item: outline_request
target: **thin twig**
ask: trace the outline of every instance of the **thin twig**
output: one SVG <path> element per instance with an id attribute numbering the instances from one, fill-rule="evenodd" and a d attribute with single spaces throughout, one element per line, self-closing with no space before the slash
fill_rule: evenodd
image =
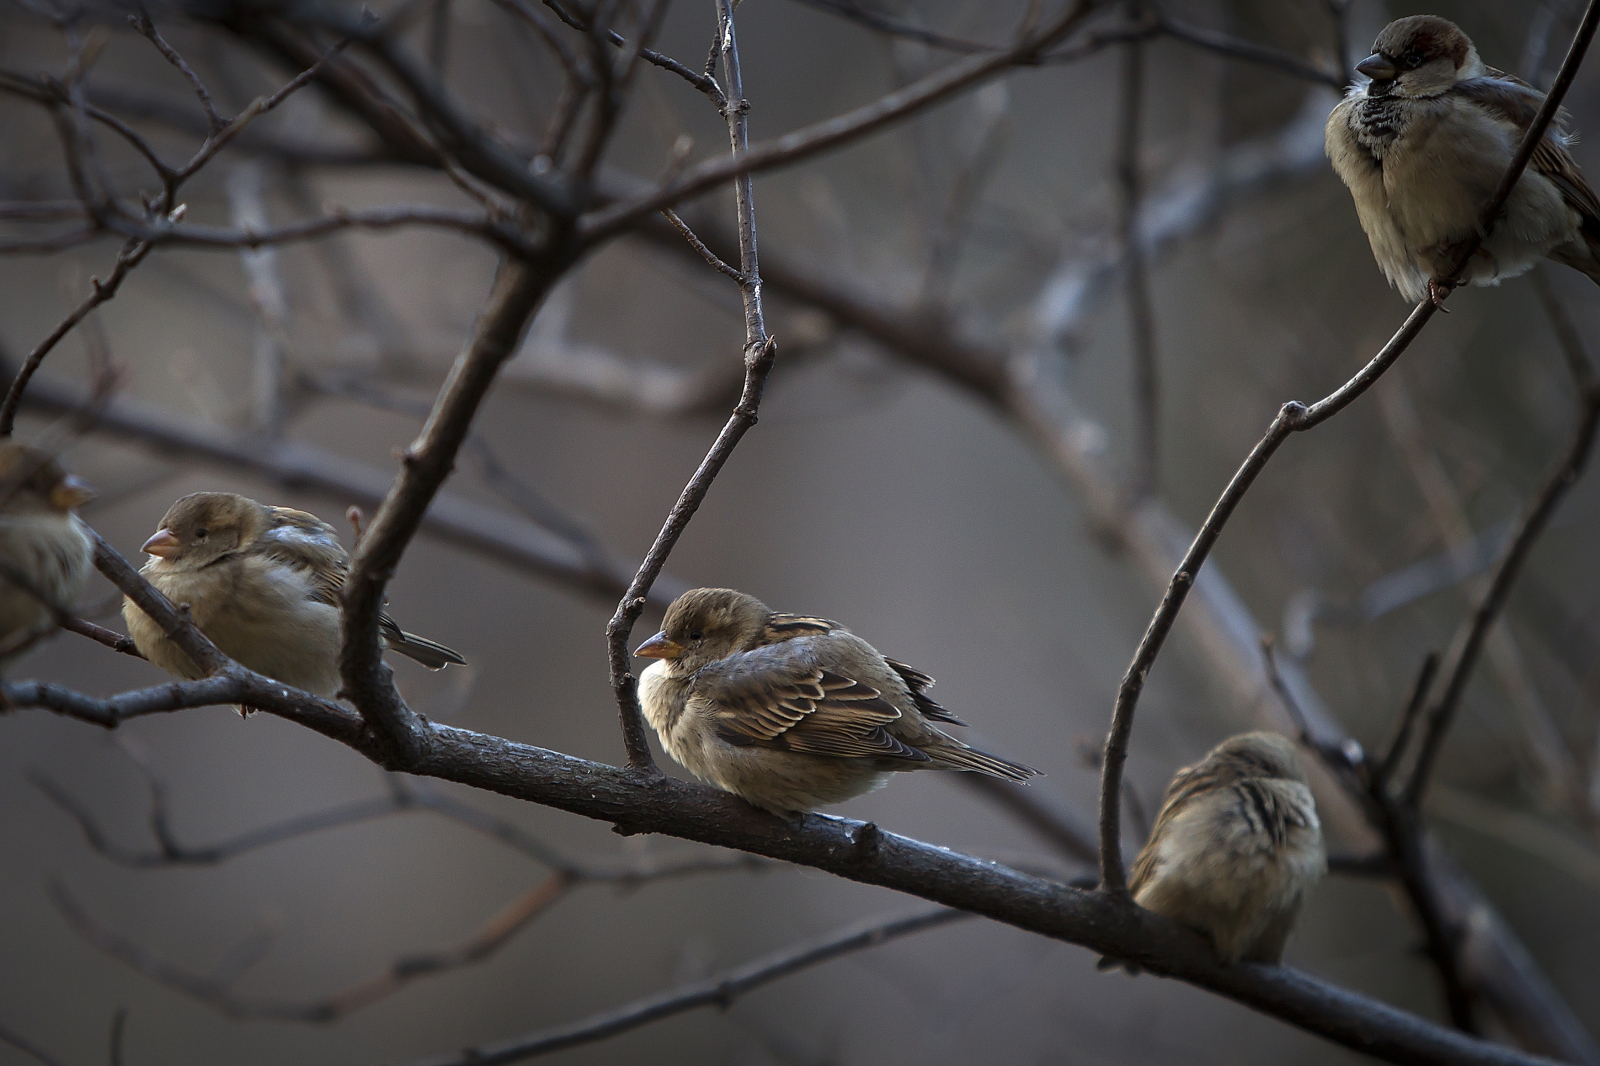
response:
<path id="1" fill-rule="evenodd" d="M 1394 735 L 1384 755 L 1372 772 L 1374 788 L 1385 790 L 1397 771 L 1409 745 L 1412 733 L 1424 707 L 1440 662 L 1440 655 L 1431 650 L 1425 657 L 1411 688 Z"/>
<path id="2" fill-rule="evenodd" d="M 13 432 L 16 413 L 24 391 L 42 363 L 59 342 L 100 305 L 114 298 L 130 272 L 140 264 L 151 249 L 151 244 L 131 239 L 121 249 L 111 272 L 103 283 L 98 277 L 90 277 L 90 294 L 60 322 L 29 354 L 14 378 L 0 406 L 0 436 L 8 436 Z"/>
<path id="3" fill-rule="evenodd" d="M 137 32 L 149 39 L 166 60 L 180 72 L 191 85 L 207 117 L 213 134 L 220 132 L 228 123 L 218 112 L 207 89 L 199 77 L 183 58 L 162 36 L 155 27 L 147 12 L 142 7 L 137 13 L 129 15 L 127 20 Z"/>
<path id="4" fill-rule="evenodd" d="M 1137 231 L 1141 197 L 1139 153 L 1143 105 L 1144 45 L 1134 41 L 1122 47 L 1121 94 L 1115 165 L 1120 196 L 1119 228 L 1126 274 L 1127 332 L 1133 383 L 1134 453 L 1129 498 L 1137 500 L 1156 490 L 1159 472 L 1160 409 L 1154 315 L 1148 274 Z M 1137 18 L 1143 5 L 1136 2 L 1128 4 L 1130 17 Z"/>
<path id="5" fill-rule="evenodd" d="M 1447 656 L 1443 691 L 1427 714 L 1427 724 L 1412 774 L 1405 788 L 1405 798 L 1414 807 L 1421 805 L 1429 778 L 1488 632 L 1499 615 L 1522 566 L 1565 494 L 1584 472 L 1600 423 L 1600 388 L 1591 388 L 1586 397 L 1581 419 L 1562 460 L 1525 511 L 1518 528 L 1501 557 L 1487 590 L 1473 613 L 1458 632 Z"/>
<path id="6" fill-rule="evenodd" d="M 43 1066 L 65 1066 L 62 1061 L 19 1034 L 0 1024 L 0 1043 L 8 1045 L 28 1056 Z"/>
<path id="7" fill-rule="evenodd" d="M 786 948 L 720 974 L 681 985 L 590 1016 L 493 1045 L 474 1047 L 455 1055 L 416 1061 L 412 1066 L 495 1066 L 553 1053 L 563 1049 L 605 1039 L 667 1017 L 710 1005 L 725 1010 L 748 992 L 799 971 L 860 950 L 869 949 L 915 933 L 973 917 L 969 913 L 941 908 L 885 920 L 876 919 L 855 923 L 833 933 Z"/>
<path id="8" fill-rule="evenodd" d="M 746 172 L 734 180 L 740 259 L 738 278 L 743 299 L 746 338 L 744 348 L 745 377 L 739 401 L 708 452 L 678 498 L 607 627 L 607 640 L 610 681 L 618 706 L 623 738 L 630 768 L 643 771 L 655 769 L 637 696 L 637 680 L 630 668 L 628 640 L 650 590 L 681 535 L 742 437 L 756 422 L 765 383 L 776 358 L 776 343 L 766 330 L 762 301 L 752 180 Z M 748 152 L 748 104 L 744 95 L 730 0 L 717 0 L 721 60 L 727 81 L 728 106 L 724 110 L 730 137 L 731 159 Z"/>
<path id="9" fill-rule="evenodd" d="M 670 209 L 662 209 L 661 214 L 685 239 L 706 262 L 721 273 L 742 285 L 745 279 L 740 271 L 730 266 L 708 248 L 678 214 Z"/>
<path id="10" fill-rule="evenodd" d="M 579 222 L 579 238 L 586 244 L 593 244 L 626 228 L 641 218 L 739 177 L 791 164 L 884 128 L 1020 64 L 1031 63 L 1088 19 L 1097 10 L 1095 0 L 1079 0 L 1042 30 L 1026 35 L 1007 51 L 964 59 L 860 108 L 688 169 L 684 174 L 641 197 L 606 207 L 585 216 Z M 730 89 L 730 109 L 739 106 Z"/>
<path id="11" fill-rule="evenodd" d="M 60 628 L 66 631 L 73 632 L 100 643 L 115 651 L 138 658 L 144 658 L 135 645 L 132 638 L 77 617 L 70 617 L 62 621 Z"/>

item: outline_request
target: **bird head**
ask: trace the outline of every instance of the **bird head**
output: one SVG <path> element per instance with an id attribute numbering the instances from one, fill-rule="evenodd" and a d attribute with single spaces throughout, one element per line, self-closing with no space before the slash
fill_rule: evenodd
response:
<path id="1" fill-rule="evenodd" d="M 1367 94 L 1377 96 L 1426 97 L 1442 95 L 1459 81 L 1482 75 L 1485 69 L 1470 40 L 1455 24 L 1437 16 L 1419 15 L 1396 20 L 1383 29 L 1375 40 L 1373 54 L 1356 66 L 1356 70 L 1372 79 Z"/>
<path id="2" fill-rule="evenodd" d="M 8 442 L 0 446 L 0 511 L 16 515 L 29 514 L 41 515 L 46 514 L 64 515 L 93 498 L 94 494 L 87 482 L 67 472 L 59 460 L 50 452 L 20 443 Z"/>
<path id="3" fill-rule="evenodd" d="M 751 596 L 731 589 L 695 589 L 681 595 L 668 607 L 661 631 L 639 646 L 635 655 L 666 660 L 672 673 L 685 676 L 735 652 L 755 646 L 772 614 L 765 604 Z"/>
<path id="4" fill-rule="evenodd" d="M 197 569 L 254 542 L 268 526 L 268 518 L 262 506 L 249 498 L 232 493 L 202 492 L 185 496 L 174 503 L 161 520 L 160 527 L 142 546 L 144 553 L 163 559 L 175 569 L 187 570 Z"/>
<path id="5" fill-rule="evenodd" d="M 1293 742 L 1277 733 L 1258 731 L 1241 734 L 1228 738 L 1209 753 L 1205 761 L 1232 777 L 1283 779 L 1305 784 L 1307 780 Z"/>

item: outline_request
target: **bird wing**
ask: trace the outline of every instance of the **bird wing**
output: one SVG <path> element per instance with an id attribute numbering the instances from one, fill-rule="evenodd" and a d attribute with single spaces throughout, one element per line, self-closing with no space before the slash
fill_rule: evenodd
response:
<path id="1" fill-rule="evenodd" d="M 1566 202 L 1580 214 L 1585 236 L 1600 242 L 1600 200 L 1588 184 L 1566 147 L 1564 135 L 1553 126 L 1539 142 L 1529 164 L 1532 169 L 1555 184 Z M 1519 131 L 1525 133 L 1532 124 L 1546 96 L 1514 76 L 1489 68 L 1485 76 L 1465 80 L 1457 84 L 1451 91 L 1471 101 L 1497 119 L 1510 123 Z"/>
<path id="2" fill-rule="evenodd" d="M 691 697 L 708 703 L 720 738 L 736 746 L 758 746 L 832 756 L 895 758 L 927 763 L 930 757 L 893 736 L 883 727 L 901 717 L 901 712 L 886 700 L 878 689 L 820 664 L 810 650 L 785 641 L 725 657 L 696 673 Z"/>
<path id="3" fill-rule="evenodd" d="M 309 513 L 285 507 L 268 506 L 271 523 L 259 542 L 260 550 L 277 561 L 305 572 L 311 577 L 313 594 L 317 600 L 338 607 L 349 564 L 348 556 L 332 526 Z"/>
<path id="4" fill-rule="evenodd" d="M 765 645 L 796 638 L 834 633 L 850 633 L 846 627 L 827 619 L 811 616 L 775 613 L 770 618 L 763 632 L 761 643 Z M 904 663 L 885 657 L 883 661 L 903 679 L 919 711 L 927 718 L 963 726 L 968 724 L 926 694 L 936 681 L 933 677 Z"/>
<path id="5" fill-rule="evenodd" d="M 885 657 L 886 664 L 903 678 L 918 709 L 925 717 L 966 727 L 966 722 L 942 706 L 927 695 L 927 690 L 935 684 L 935 678 L 915 668 L 891 658 Z"/>
<path id="6" fill-rule="evenodd" d="M 1161 807 L 1147 841 L 1136 860 L 1129 881 L 1130 891 L 1136 893 L 1154 872 L 1162 839 L 1171 823 L 1200 797 L 1241 783 L 1237 772 L 1210 759 L 1206 759 L 1177 771 L 1166 790 Z"/>
<path id="7" fill-rule="evenodd" d="M 849 632 L 846 628 L 833 621 L 817 617 L 779 613 L 774 613 L 770 617 L 762 634 L 760 644 L 765 645 L 800 637 L 822 635 L 835 632 Z"/>

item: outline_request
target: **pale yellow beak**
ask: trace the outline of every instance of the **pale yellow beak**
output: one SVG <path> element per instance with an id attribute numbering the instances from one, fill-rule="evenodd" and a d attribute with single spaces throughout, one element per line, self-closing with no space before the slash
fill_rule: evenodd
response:
<path id="1" fill-rule="evenodd" d="M 62 511 L 71 510 L 92 500 L 95 495 L 93 488 L 84 480 L 74 475 L 69 475 L 49 493 L 49 501 L 52 507 Z"/>
<path id="2" fill-rule="evenodd" d="M 168 529 L 162 528 L 144 543 L 141 550 L 148 555 L 169 559 L 178 554 L 181 547 L 181 543 L 178 537 Z"/>
<path id="3" fill-rule="evenodd" d="M 661 659 L 674 659 L 680 656 L 684 650 L 681 645 L 671 639 L 663 632 L 658 632 L 639 646 L 635 652 L 636 656 Z"/>

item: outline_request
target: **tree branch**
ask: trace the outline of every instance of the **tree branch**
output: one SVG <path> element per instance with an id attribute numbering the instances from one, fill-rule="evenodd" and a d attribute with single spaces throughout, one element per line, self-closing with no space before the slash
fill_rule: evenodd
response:
<path id="1" fill-rule="evenodd" d="M 401 457 L 401 469 L 355 551 L 343 592 L 343 638 L 340 667 L 348 696 L 371 726 L 390 746 L 399 767 L 417 759 L 427 736 L 392 684 L 390 671 L 382 661 L 378 627 L 386 586 L 445 479 L 449 476 L 476 413 L 502 364 L 514 354 L 523 331 L 564 264 L 559 256 L 550 254 L 544 263 L 513 259 L 504 261 L 468 345 L 456 361 L 421 432 Z"/>
<path id="2" fill-rule="evenodd" d="M 850 112 L 723 157 L 703 162 L 645 196 L 606 207 L 580 218 L 577 235 L 584 244 L 594 244 L 626 228 L 646 216 L 743 175 L 789 165 L 865 135 L 910 116 L 954 94 L 1001 73 L 1015 65 L 1031 63 L 1084 22 L 1098 9 L 1097 0 L 1076 0 L 1069 10 L 1040 31 L 1027 33 L 1005 52 L 958 61 L 916 82 Z"/>
<path id="3" fill-rule="evenodd" d="M 389 490 L 392 476 L 377 468 L 299 442 L 239 435 L 124 397 L 107 404 L 90 429 L 149 446 L 159 452 L 176 451 L 265 477 L 285 487 L 322 493 L 342 507 L 352 504 L 369 509 L 379 507 Z M 555 533 L 446 492 L 436 496 L 422 519 L 420 531 L 583 594 L 612 597 L 626 588 L 629 577 L 614 561 L 598 568 L 581 547 Z M 33 383 L 24 396 L 25 408 L 59 414 L 80 410 L 84 400 L 77 391 L 43 378 Z M 650 595 L 651 604 L 661 610 L 687 585 L 669 574 Z"/>
<path id="4" fill-rule="evenodd" d="M 629 768 L 642 771 L 655 768 L 637 695 L 637 679 L 630 669 L 628 639 L 646 601 L 646 597 L 682 533 L 704 499 L 719 472 L 747 431 L 756 423 L 765 383 L 776 357 L 776 344 L 765 329 L 751 176 L 746 172 L 734 182 L 740 258 L 739 281 L 743 301 L 746 338 L 744 349 L 745 377 L 739 401 L 704 459 L 682 491 L 608 625 L 607 636 L 610 679 L 618 708 Z M 726 73 L 728 106 L 724 109 L 733 159 L 748 151 L 748 103 L 744 97 L 731 0 L 716 0 L 722 63 Z"/>
<path id="5" fill-rule="evenodd" d="M 783 949 L 713 977 L 687 983 L 590 1016 L 493 1045 L 470 1048 L 460 1054 L 417 1061 L 413 1066 L 489 1066 L 520 1061 L 579 1045 L 599 1041 L 673 1015 L 710 1005 L 725 1010 L 750 991 L 803 969 L 909 935 L 972 917 L 964 912 L 941 908 L 886 920 L 876 919 L 855 923 L 833 933 Z"/>

